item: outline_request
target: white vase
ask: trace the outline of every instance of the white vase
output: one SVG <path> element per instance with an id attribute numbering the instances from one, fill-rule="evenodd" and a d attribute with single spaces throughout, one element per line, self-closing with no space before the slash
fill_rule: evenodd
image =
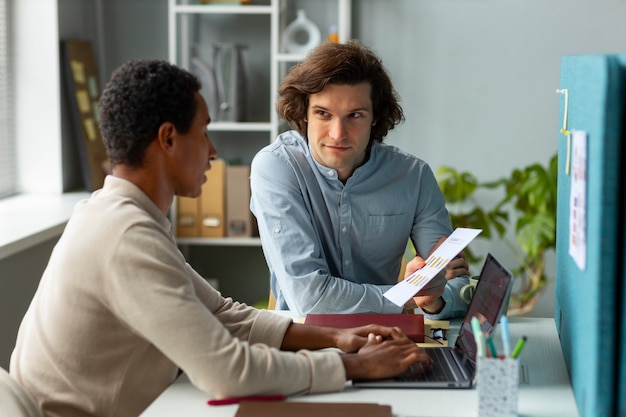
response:
<path id="1" fill-rule="evenodd" d="M 321 35 L 319 28 L 311 21 L 306 17 L 305 10 L 298 10 L 296 19 L 287 26 L 283 34 L 283 47 L 288 53 L 299 54 L 304 54 L 320 43 Z"/>

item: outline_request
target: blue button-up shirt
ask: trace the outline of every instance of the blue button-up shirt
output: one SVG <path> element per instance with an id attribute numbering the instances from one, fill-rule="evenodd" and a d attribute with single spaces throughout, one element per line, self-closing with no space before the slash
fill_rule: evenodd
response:
<path id="1" fill-rule="evenodd" d="M 409 237 L 419 253 L 427 256 L 441 237 L 449 235 L 452 231 L 449 215 L 445 207 L 445 201 L 430 167 L 422 160 L 395 147 L 374 142 L 368 159 L 343 185 L 335 170 L 319 164 L 311 154 L 307 141 L 296 130 L 280 134 L 276 141 L 258 152 L 251 165 L 251 209 L 257 219 L 263 249 L 271 275 L 270 285 L 279 309 L 288 309 L 301 316 L 311 313 L 399 313 L 403 309 L 383 297 L 383 293 L 397 283 L 401 262 Z M 458 295 L 459 289 L 468 282 L 467 276 L 448 281 L 443 297 L 446 305 L 439 314 L 429 316 L 434 319 L 463 316 L 467 307 Z"/>

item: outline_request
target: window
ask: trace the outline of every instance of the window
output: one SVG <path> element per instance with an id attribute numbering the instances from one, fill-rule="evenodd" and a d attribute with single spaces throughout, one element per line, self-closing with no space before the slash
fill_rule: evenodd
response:
<path id="1" fill-rule="evenodd" d="M 14 114 L 13 85 L 12 78 L 13 72 L 10 65 L 11 59 L 9 16 L 10 16 L 9 4 L 9 0 L 0 0 L 0 198 L 6 197 L 16 193 L 16 186 L 17 182 L 16 178 L 17 170 L 16 146 L 14 124 L 15 119 Z"/>

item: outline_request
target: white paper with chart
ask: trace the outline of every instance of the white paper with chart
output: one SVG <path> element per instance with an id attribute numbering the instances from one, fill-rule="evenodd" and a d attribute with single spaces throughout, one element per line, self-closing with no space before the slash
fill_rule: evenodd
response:
<path id="1" fill-rule="evenodd" d="M 402 306 L 428 283 L 432 279 L 478 235 L 482 232 L 482 229 L 458 228 L 425 260 L 426 265 L 413 273 L 384 293 L 384 296 L 398 306 Z"/>

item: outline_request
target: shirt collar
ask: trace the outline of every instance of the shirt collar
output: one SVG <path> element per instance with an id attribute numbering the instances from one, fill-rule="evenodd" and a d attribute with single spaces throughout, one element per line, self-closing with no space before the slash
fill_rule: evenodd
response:
<path id="1" fill-rule="evenodd" d="M 327 167 L 318 162 L 314 157 L 308 144 L 308 140 L 305 139 L 307 143 L 308 150 L 308 154 L 320 173 L 326 178 L 330 180 L 338 180 L 338 174 L 336 170 L 332 168 Z M 358 172 L 363 171 L 367 171 L 370 167 L 374 165 L 376 156 L 380 143 L 378 142 L 373 142 L 369 150 L 369 156 L 363 165 L 357 168 L 353 174 L 353 176 Z"/>

